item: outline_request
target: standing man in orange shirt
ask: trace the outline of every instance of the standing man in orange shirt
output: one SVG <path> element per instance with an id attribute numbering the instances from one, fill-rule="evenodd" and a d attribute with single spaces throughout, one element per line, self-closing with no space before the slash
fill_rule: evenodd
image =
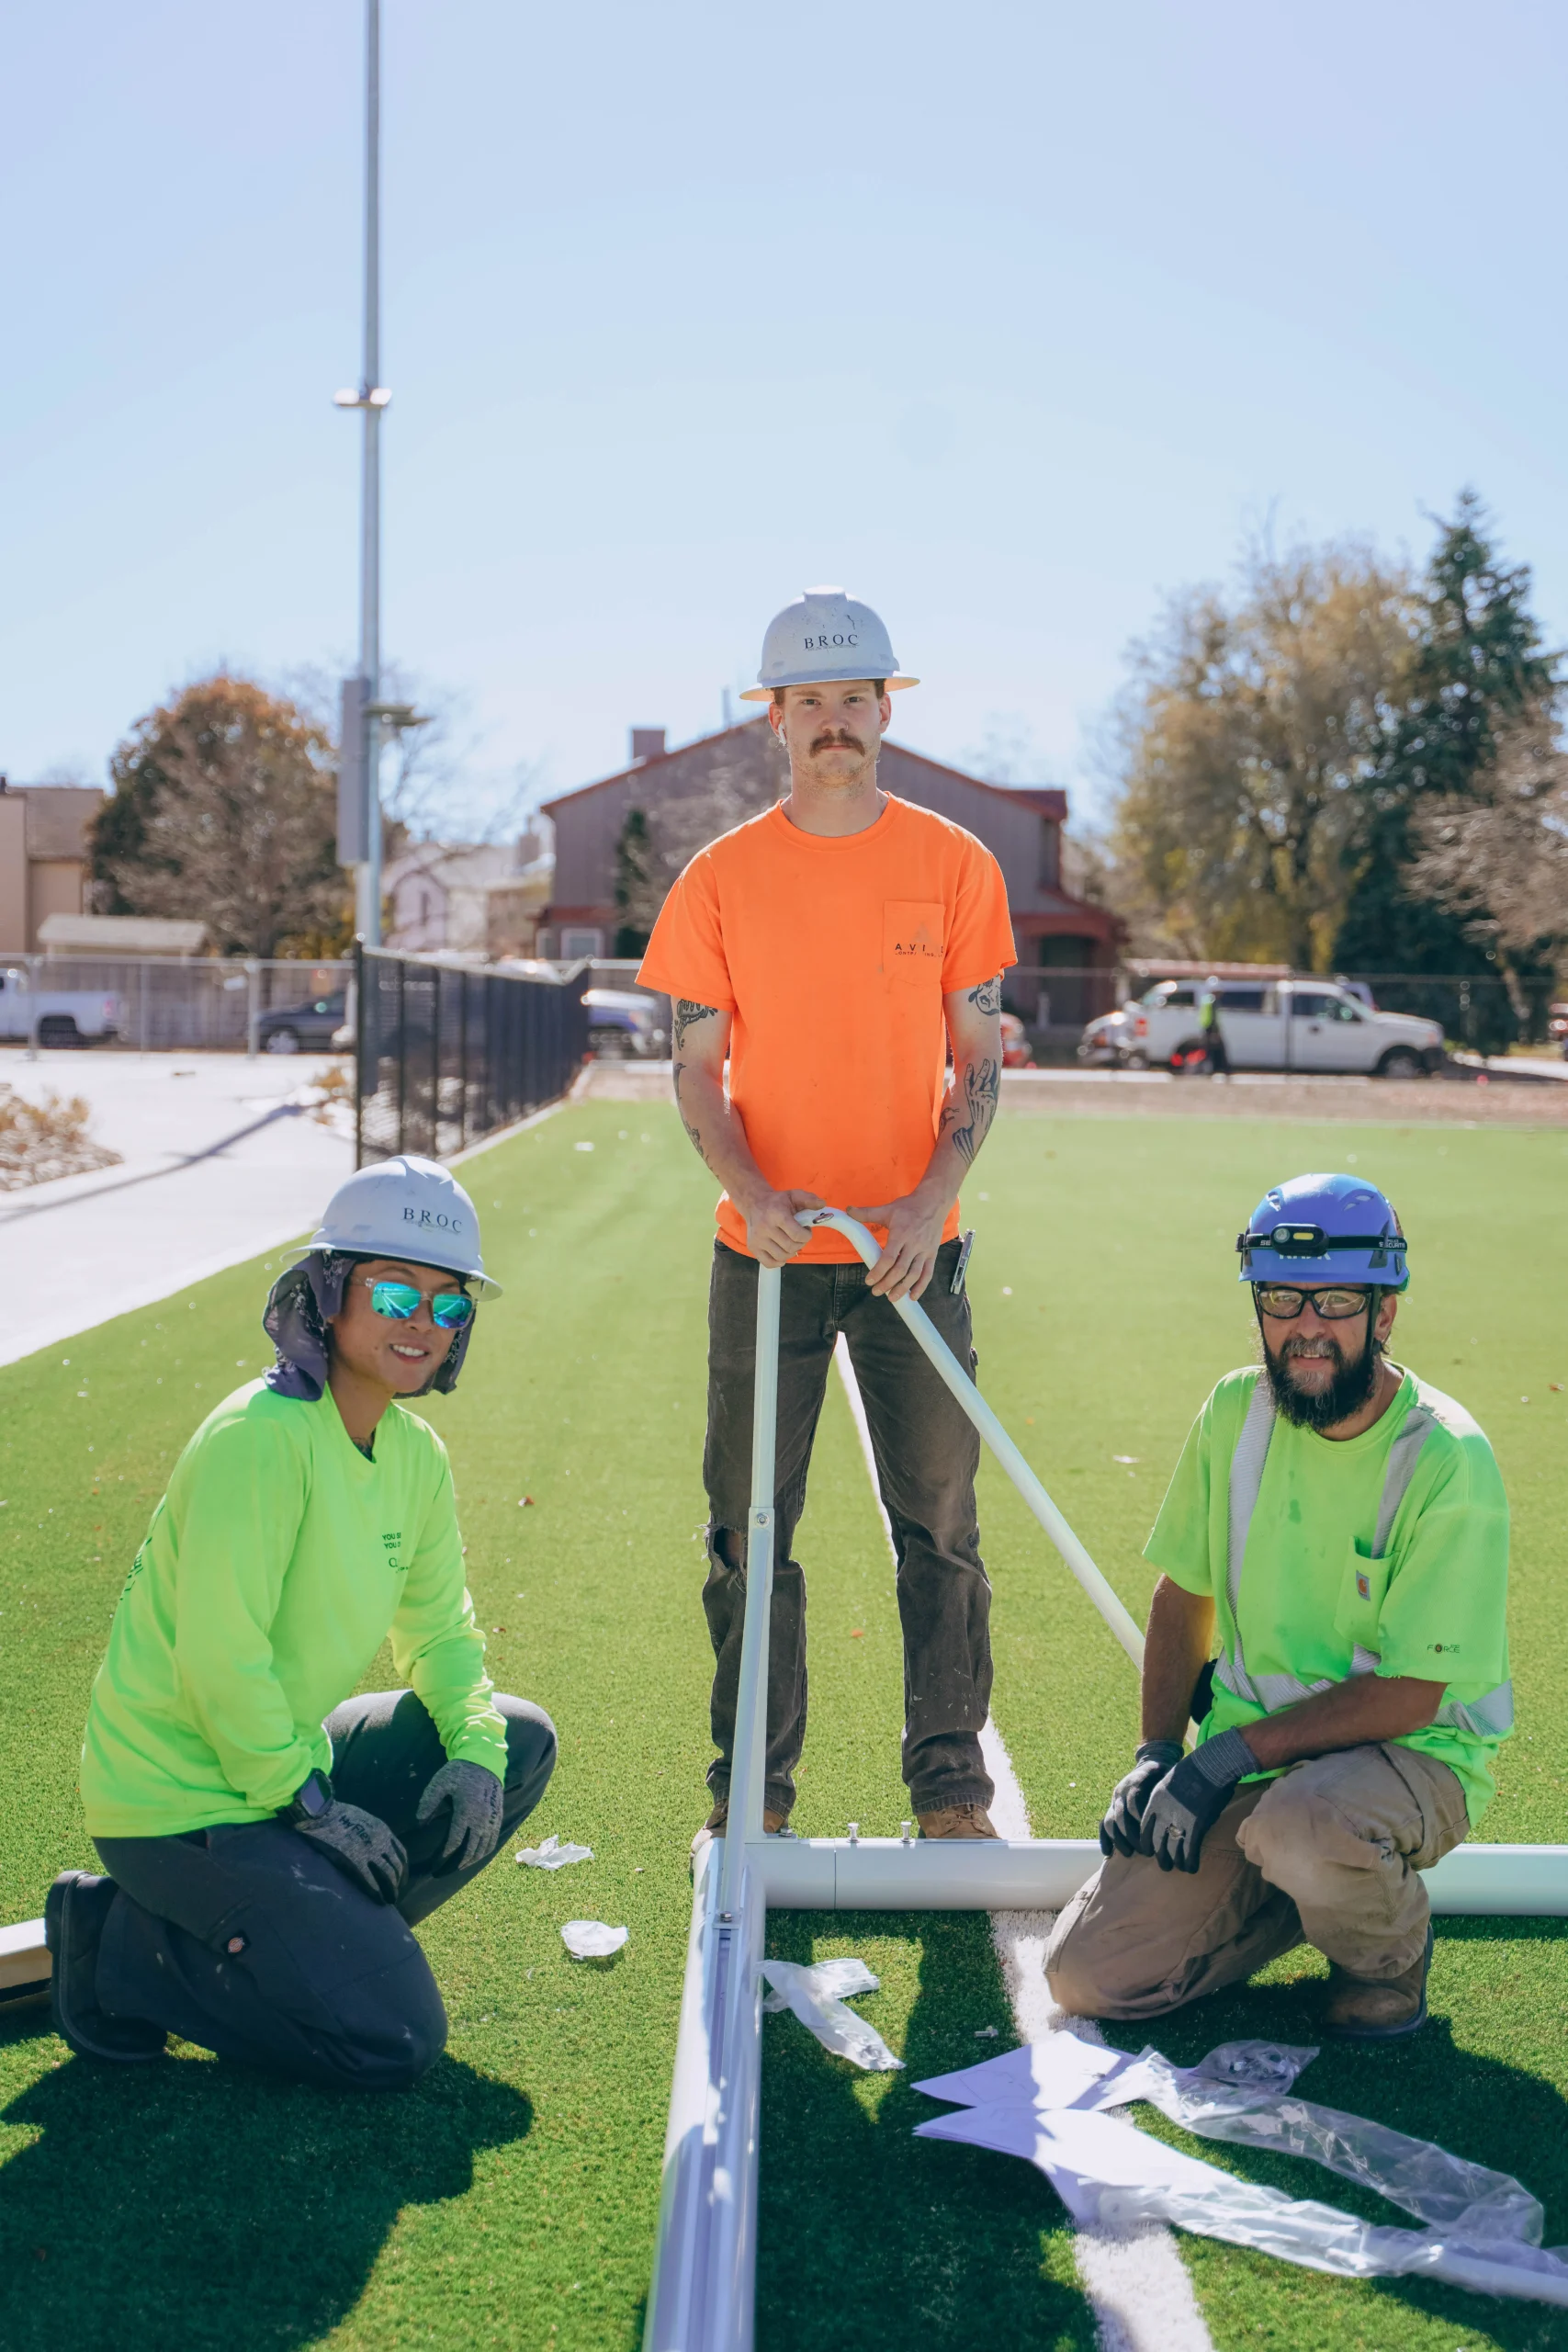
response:
<path id="1" fill-rule="evenodd" d="M 639 978 L 672 998 L 675 1094 L 690 1139 L 723 1186 L 711 1283 L 708 1412 L 704 1469 L 710 1508 L 705 1608 L 716 1662 L 712 1698 L 711 1834 L 725 1829 L 745 1600 L 757 1265 L 792 1267 L 782 1298 L 774 1583 L 769 1657 L 765 1828 L 775 1833 L 789 1820 L 807 1720 L 805 1580 L 791 1553 L 835 1340 L 843 1332 L 864 1403 L 883 1500 L 893 1528 L 905 1656 L 904 1778 L 926 1837 L 995 1837 L 979 1737 L 991 1693 L 988 1584 L 980 1557 L 975 1494 L 979 1440 L 893 1310 L 892 1300 L 917 1296 L 962 1364 L 976 1365 L 958 1232 L 957 1191 L 991 1125 L 999 1093 L 1001 977 L 1015 956 L 1003 876 L 989 851 L 954 823 L 877 789 L 876 763 L 894 688 L 907 687 L 877 615 L 837 589 L 807 592 L 770 624 L 755 689 L 789 761 L 790 791 L 778 805 L 700 852 L 672 888 L 650 939 Z M 883 1240 L 881 1258 L 867 1271 L 840 1233 L 802 1226 L 795 1212 L 822 1204 L 850 1209 Z"/>

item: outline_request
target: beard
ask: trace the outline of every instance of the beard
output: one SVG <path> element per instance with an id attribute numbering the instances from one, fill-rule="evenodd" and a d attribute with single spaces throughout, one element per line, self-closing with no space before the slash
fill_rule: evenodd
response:
<path id="1" fill-rule="evenodd" d="M 1367 1339 L 1359 1355 L 1349 1360 L 1333 1335 L 1325 1335 L 1335 1368 L 1330 1383 L 1319 1392 L 1310 1393 L 1299 1387 L 1290 1376 L 1290 1364 L 1303 1355 L 1304 1343 L 1298 1339 L 1288 1340 L 1276 1356 L 1264 1340 L 1264 1361 L 1275 1408 L 1291 1423 L 1320 1432 L 1339 1424 L 1365 1406 L 1373 1396 L 1382 1353 L 1369 1329 Z"/>

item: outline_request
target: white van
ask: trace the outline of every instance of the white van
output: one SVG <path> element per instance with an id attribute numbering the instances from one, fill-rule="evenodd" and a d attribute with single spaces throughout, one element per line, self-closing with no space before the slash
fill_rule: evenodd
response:
<path id="1" fill-rule="evenodd" d="M 1300 978 L 1287 981 L 1222 981 L 1215 993 L 1222 1038 L 1229 1063 L 1235 1069 L 1364 1074 L 1404 1080 L 1428 1075 L 1443 1062 L 1443 1033 L 1434 1021 L 1371 1010 L 1348 989 L 1331 982 Z M 1204 1049 L 1199 1011 L 1205 989 L 1200 981 L 1164 981 L 1152 986 L 1130 1012 L 1123 1058 L 1133 1066 L 1181 1069 Z"/>

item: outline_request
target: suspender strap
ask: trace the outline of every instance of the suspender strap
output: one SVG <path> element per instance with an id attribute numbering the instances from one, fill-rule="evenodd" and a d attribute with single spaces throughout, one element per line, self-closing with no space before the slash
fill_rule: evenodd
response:
<path id="1" fill-rule="evenodd" d="M 1234 1653 L 1222 1655 L 1215 1667 L 1215 1679 L 1233 1694 L 1271 1712 L 1335 1686 L 1329 1678 L 1309 1685 L 1288 1674 L 1250 1675 L 1246 1665 L 1240 1623 L 1242 1572 L 1247 1541 L 1259 1494 L 1276 1417 L 1267 1374 L 1260 1370 L 1231 1463 L 1228 1487 L 1227 1601 L 1234 1640 Z M 1439 1422 L 1430 1407 L 1418 1402 L 1410 1408 L 1390 1451 L 1378 1512 L 1372 1556 L 1384 1557 L 1397 1515 L 1406 1497 L 1426 1442 Z M 1470 1703 L 1448 1698 L 1433 1721 L 1483 1737 L 1503 1737 L 1514 1727 L 1512 1682 L 1500 1685 Z M 1378 1670 L 1382 1657 L 1357 1644 L 1349 1670 L 1353 1676 Z"/>
<path id="2" fill-rule="evenodd" d="M 1239 1617 L 1242 1570 L 1249 1531 L 1259 1493 L 1276 1415 L 1266 1374 L 1260 1370 L 1230 1465 L 1228 1494 L 1228 1547 L 1226 1596 L 1234 1639 L 1234 1656 L 1222 1657 L 1216 1678 L 1235 1694 L 1265 1707 L 1271 1702 L 1250 1683 L 1245 1662 Z"/>

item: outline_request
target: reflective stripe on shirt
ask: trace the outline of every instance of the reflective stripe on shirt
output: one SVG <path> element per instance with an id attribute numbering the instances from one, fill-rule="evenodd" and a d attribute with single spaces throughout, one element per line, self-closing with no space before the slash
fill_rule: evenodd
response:
<path id="1" fill-rule="evenodd" d="M 1231 1463 L 1228 1487 L 1227 1598 L 1234 1639 L 1234 1654 L 1223 1653 L 1215 1667 L 1215 1679 L 1234 1695 L 1270 1713 L 1336 1686 L 1331 1677 L 1308 1684 L 1288 1674 L 1249 1674 L 1246 1666 L 1240 1623 L 1242 1569 L 1252 1520 L 1259 1497 L 1276 1413 L 1266 1372 L 1260 1370 Z M 1390 1451 L 1377 1519 L 1372 1557 L 1382 1557 L 1427 1440 L 1440 1423 L 1429 1407 L 1418 1402 L 1410 1408 Z M 1465 1731 L 1475 1736 L 1499 1738 L 1510 1733 L 1515 1720 L 1511 1680 L 1467 1704 L 1450 1697 L 1432 1719 L 1434 1724 Z M 1356 1644 L 1349 1672 L 1351 1676 L 1377 1671 L 1381 1655 Z"/>

